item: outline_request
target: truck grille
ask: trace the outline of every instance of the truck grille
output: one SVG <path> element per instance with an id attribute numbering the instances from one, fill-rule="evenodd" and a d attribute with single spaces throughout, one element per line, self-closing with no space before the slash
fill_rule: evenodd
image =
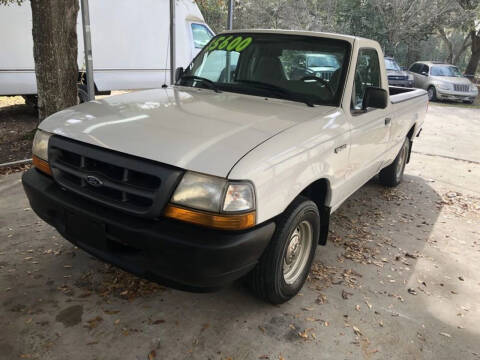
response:
<path id="1" fill-rule="evenodd" d="M 333 72 L 331 71 L 324 71 L 322 72 L 316 73 L 320 75 L 319 77 L 325 80 L 326 80 L 330 81 L 333 74 Z"/>
<path id="2" fill-rule="evenodd" d="M 53 136 L 49 143 L 49 162 L 55 180 L 63 187 L 85 197 L 113 208 L 139 216 L 150 217 L 156 217 L 160 215 L 179 181 L 183 171 L 170 166 L 83 143 L 57 136 Z"/>
<path id="3" fill-rule="evenodd" d="M 464 92 L 468 92 L 469 90 L 469 85 L 459 84 L 454 84 L 454 89 L 455 91 Z"/>
<path id="4" fill-rule="evenodd" d="M 407 80 L 408 78 L 408 76 L 403 76 L 392 75 L 388 76 L 388 79 L 391 80 Z"/>

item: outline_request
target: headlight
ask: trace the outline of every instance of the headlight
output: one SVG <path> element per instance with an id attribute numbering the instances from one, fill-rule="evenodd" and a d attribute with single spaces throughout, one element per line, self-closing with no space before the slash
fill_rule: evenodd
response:
<path id="1" fill-rule="evenodd" d="M 39 170 L 49 175 L 52 175 L 52 172 L 48 162 L 48 145 L 51 134 L 38 129 L 34 137 L 32 148 L 32 162 L 34 166 Z"/>
<path id="2" fill-rule="evenodd" d="M 476 91 L 478 94 L 478 89 L 476 85 L 472 83 L 470 86 L 470 91 L 475 93 Z"/>
<path id="3" fill-rule="evenodd" d="M 195 173 L 187 172 L 183 177 L 172 198 L 172 202 L 176 204 L 201 210 L 216 212 L 220 212 L 221 206 L 221 201 L 227 182 L 223 179 L 205 175 Z"/>
<path id="4" fill-rule="evenodd" d="M 48 161 L 48 145 L 51 134 L 43 131 L 41 130 L 37 130 L 34 137 L 32 149 L 32 154 L 43 160 Z"/>
<path id="5" fill-rule="evenodd" d="M 408 74 L 408 81 L 414 81 L 414 77 L 413 74 Z"/>
<path id="6" fill-rule="evenodd" d="M 234 181 L 229 181 L 225 179 L 192 172 L 186 172 L 174 193 L 171 199 L 171 203 L 167 207 L 165 211 L 165 216 L 188 222 L 219 229 L 232 230 L 241 230 L 254 226 L 256 218 L 255 207 L 255 195 L 253 186 L 250 182 Z"/>

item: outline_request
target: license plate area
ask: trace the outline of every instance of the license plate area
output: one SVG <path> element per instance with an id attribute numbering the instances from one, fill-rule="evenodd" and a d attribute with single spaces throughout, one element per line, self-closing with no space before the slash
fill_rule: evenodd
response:
<path id="1" fill-rule="evenodd" d="M 71 237 L 77 242 L 82 243 L 93 248 L 106 249 L 106 235 L 105 224 L 100 223 L 92 220 L 86 217 L 77 214 L 67 213 L 67 222 L 66 231 L 70 238 Z"/>

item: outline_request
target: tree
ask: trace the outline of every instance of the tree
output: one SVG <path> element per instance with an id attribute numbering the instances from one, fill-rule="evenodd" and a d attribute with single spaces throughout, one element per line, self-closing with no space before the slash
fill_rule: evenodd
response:
<path id="1" fill-rule="evenodd" d="M 471 44 L 470 48 L 471 50 L 471 56 L 465 71 L 465 75 L 469 77 L 474 77 L 476 73 L 480 59 L 480 0 L 457 0 L 460 6 L 466 11 L 471 13 L 470 19 L 467 24 L 468 32 L 470 38 Z"/>
<path id="2" fill-rule="evenodd" d="M 79 7 L 78 0 L 31 0 L 32 20 L 32 33 L 34 46 L 33 51 L 37 84 L 39 119 L 41 120 L 53 113 L 77 104 L 77 84 L 78 76 L 77 53 L 77 39 L 76 26 Z M 13 3 L 19 4 L 24 0 L 0 0 L 0 4 L 6 5 Z"/>

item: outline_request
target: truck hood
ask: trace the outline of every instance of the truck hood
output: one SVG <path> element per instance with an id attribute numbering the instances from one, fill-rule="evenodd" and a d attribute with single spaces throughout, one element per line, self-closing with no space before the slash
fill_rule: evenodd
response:
<path id="1" fill-rule="evenodd" d="M 296 124 L 332 112 L 336 108 L 323 106 L 309 107 L 302 103 L 226 92 L 218 93 L 205 89 L 178 87 L 135 92 L 106 98 L 78 105 L 59 112 L 47 118 L 40 124 L 39 129 L 90 144 L 186 169 L 218 176 L 226 177 L 237 161 L 256 146 L 282 131 Z"/>
<path id="2" fill-rule="evenodd" d="M 441 81 L 455 84 L 464 85 L 469 85 L 472 83 L 471 82 L 468 78 L 464 77 L 456 77 L 438 76 L 431 76 L 432 80 L 437 81 Z"/>
<path id="3" fill-rule="evenodd" d="M 408 72 L 401 70 L 387 70 L 387 76 L 397 76 L 408 77 Z"/>

